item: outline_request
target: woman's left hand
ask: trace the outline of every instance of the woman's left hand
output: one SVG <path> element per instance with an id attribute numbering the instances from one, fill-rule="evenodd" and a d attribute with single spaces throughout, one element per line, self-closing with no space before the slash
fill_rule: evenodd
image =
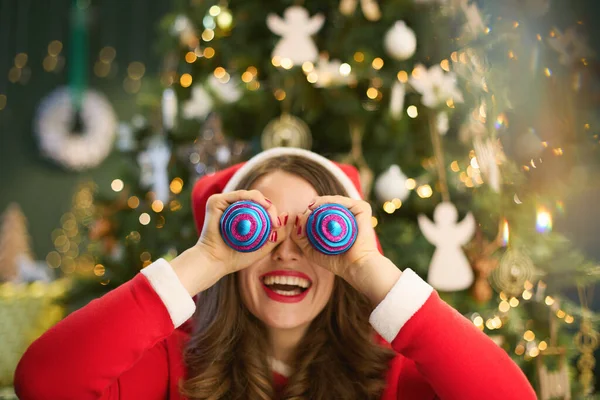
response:
<path id="1" fill-rule="evenodd" d="M 368 202 L 341 196 L 322 196 L 316 198 L 303 214 L 298 215 L 291 235 L 292 239 L 300 248 L 308 260 L 322 267 L 347 280 L 352 272 L 351 268 L 357 268 L 362 261 L 374 256 L 382 256 L 378 249 L 374 229 L 372 225 L 372 209 Z M 314 248 L 308 239 L 306 233 L 306 225 L 309 215 L 322 204 L 337 203 L 347 208 L 356 218 L 358 230 L 356 241 L 347 252 L 337 255 L 329 255 L 322 253 Z"/>

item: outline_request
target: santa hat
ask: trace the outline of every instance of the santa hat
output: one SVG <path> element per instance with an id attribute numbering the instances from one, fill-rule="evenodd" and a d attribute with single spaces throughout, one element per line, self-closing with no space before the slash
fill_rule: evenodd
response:
<path id="1" fill-rule="evenodd" d="M 208 198 L 213 194 L 226 193 L 236 190 L 238 184 L 253 168 L 267 160 L 288 155 L 303 157 L 317 163 L 330 172 L 342 185 L 351 199 L 363 199 L 358 171 L 354 166 L 335 162 L 313 152 L 298 148 L 279 147 L 264 151 L 256 155 L 246 162 L 237 164 L 211 175 L 207 175 L 199 179 L 195 184 L 192 194 L 193 215 L 198 233 L 202 231 Z M 382 252 L 379 242 L 377 239 L 378 250 Z"/>

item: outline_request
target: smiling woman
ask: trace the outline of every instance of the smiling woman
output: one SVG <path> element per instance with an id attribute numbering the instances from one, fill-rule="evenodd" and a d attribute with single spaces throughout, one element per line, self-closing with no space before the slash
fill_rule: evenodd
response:
<path id="1" fill-rule="evenodd" d="M 15 374 L 16 391 L 21 399 L 71 398 L 84 399 L 231 399 L 396 399 L 411 400 L 448 399 L 531 400 L 536 396 L 525 377 L 507 354 L 469 321 L 441 300 L 436 291 L 410 269 L 400 270 L 382 254 L 371 221 L 371 206 L 360 198 L 358 171 L 352 166 L 334 163 L 315 153 L 301 149 L 277 148 L 262 152 L 247 162 L 199 179 L 193 191 L 193 212 L 200 236 L 198 243 L 169 262 L 161 258 L 142 270 L 135 278 L 64 319 L 34 342 L 23 357 Z M 224 243 L 219 229 L 221 217 L 231 204 L 241 201 L 253 201 L 265 209 L 273 231 L 264 245 L 252 252 L 239 252 Z M 349 210 L 357 221 L 355 243 L 343 254 L 329 255 L 315 248 L 305 234 L 310 216 L 326 204 L 338 204 Z M 84 362 L 94 368 L 80 368 Z"/>

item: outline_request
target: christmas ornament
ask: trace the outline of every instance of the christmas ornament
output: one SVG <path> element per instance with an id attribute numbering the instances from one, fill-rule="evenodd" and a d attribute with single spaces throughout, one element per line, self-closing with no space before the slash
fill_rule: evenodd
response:
<path id="1" fill-rule="evenodd" d="M 191 92 L 191 98 L 183 103 L 183 116 L 187 119 L 196 119 L 203 120 L 213 108 L 213 101 L 210 95 L 202 85 L 193 85 Z"/>
<path id="2" fill-rule="evenodd" d="M 180 146 L 177 150 L 177 155 L 188 167 L 192 175 L 191 179 L 194 181 L 200 176 L 214 172 L 228 166 L 242 161 L 246 152 L 249 147 L 248 144 L 240 140 L 236 140 L 228 139 L 223 132 L 221 118 L 214 112 L 207 116 L 205 123 L 202 126 L 201 133 L 198 138 L 191 143 Z"/>
<path id="3" fill-rule="evenodd" d="M 252 201 L 239 201 L 230 205 L 225 211 L 221 217 L 220 222 L 220 229 L 221 235 L 226 244 L 236 251 L 243 252 L 253 252 L 263 246 L 268 239 L 271 232 L 271 224 L 270 217 L 266 210 L 259 204 Z"/>
<path id="4" fill-rule="evenodd" d="M 579 35 L 575 28 L 569 28 L 563 33 L 554 27 L 555 36 L 548 39 L 549 46 L 555 50 L 560 55 L 559 62 L 564 65 L 570 65 L 584 58 L 588 58 L 594 53 L 588 45 L 585 37 Z"/>
<path id="5" fill-rule="evenodd" d="M 436 124 L 437 130 L 440 135 L 445 135 L 449 129 L 449 120 L 448 115 L 446 112 L 442 111 L 443 112 L 439 112 L 436 116 Z"/>
<path id="6" fill-rule="evenodd" d="M 315 62 L 318 57 L 318 51 L 316 46 L 311 38 L 311 36 L 320 30 L 325 20 L 324 15 L 318 14 L 310 18 L 307 10 L 300 6 L 291 6 L 284 11 L 284 20 L 274 14 L 269 14 L 267 18 L 267 25 L 272 32 L 282 37 L 273 51 L 272 58 L 278 57 L 282 60 L 289 59 L 293 65 L 302 65 L 305 61 Z"/>
<path id="7" fill-rule="evenodd" d="M 490 242 L 485 239 L 482 230 L 477 228 L 474 240 L 470 243 L 466 252 L 475 273 L 475 281 L 471 289 L 472 296 L 478 303 L 485 303 L 492 299 L 493 292 L 488 279 L 493 270 L 497 268 L 499 261 L 493 254 L 502 246 L 503 242 L 502 229 L 500 229 L 498 234 L 494 241 Z"/>
<path id="8" fill-rule="evenodd" d="M 349 65 L 347 70 L 343 68 L 340 60 L 330 60 L 325 56 L 321 56 L 318 63 L 312 71 L 305 71 L 306 74 L 313 74 L 316 78 L 313 85 L 318 88 L 349 85 L 356 82 L 356 77 L 350 72 Z"/>
<path id="9" fill-rule="evenodd" d="M 434 211 L 434 224 L 423 214 L 418 216 L 418 224 L 425 238 L 436 247 L 428 272 L 428 281 L 434 288 L 444 291 L 456 291 L 466 289 L 473 283 L 474 274 L 466 257 L 461 247 L 469 241 L 475 231 L 475 219 L 469 212 L 461 222 L 457 222 L 458 214 L 456 207 L 451 202 L 441 202 Z"/>
<path id="10" fill-rule="evenodd" d="M 404 84 L 398 81 L 395 81 L 392 88 L 390 99 L 390 113 L 392 117 L 398 120 L 402 118 L 405 97 L 405 93 L 406 89 Z"/>
<path id="11" fill-rule="evenodd" d="M 421 64 L 418 64 L 409 81 L 410 85 L 418 92 L 422 95 L 421 103 L 430 108 L 435 108 L 439 105 L 445 103 L 448 99 L 452 99 L 456 103 L 463 103 L 463 97 L 456 85 L 456 77 L 452 72 L 445 73 L 439 65 L 435 65 L 427 69 Z"/>
<path id="12" fill-rule="evenodd" d="M 362 11 L 366 19 L 370 21 L 378 21 L 381 17 L 381 13 L 380 8 L 376 0 L 361 0 L 360 2 Z M 356 9 L 358 1 L 356 0 L 341 0 L 340 2 L 339 9 L 342 14 L 346 16 L 350 16 L 353 15 Z"/>
<path id="13" fill-rule="evenodd" d="M 312 139 L 308 125 L 300 119 L 287 113 L 283 113 L 280 117 L 269 122 L 263 131 L 261 140 L 263 151 L 275 147 L 294 147 L 310 149 L 312 145 Z"/>
<path id="14" fill-rule="evenodd" d="M 221 80 L 217 78 L 213 74 L 207 79 L 207 83 L 209 91 L 213 93 L 217 99 L 224 103 L 229 104 L 237 102 L 241 97 L 243 93 L 240 87 L 240 81 L 232 77 L 226 80 Z"/>
<path id="15" fill-rule="evenodd" d="M 116 130 L 117 122 L 112 106 L 102 94 L 92 90 L 84 91 L 82 97 L 81 110 L 76 111 L 73 101 L 72 92 L 67 88 L 63 87 L 55 90 L 42 100 L 37 112 L 34 129 L 38 137 L 41 150 L 43 154 L 67 168 L 79 171 L 97 166 L 107 157 L 111 150 Z M 75 133 L 73 130 L 79 119 L 81 127 Z"/>
<path id="16" fill-rule="evenodd" d="M 157 136 L 151 140 L 147 149 L 139 153 L 138 160 L 141 169 L 140 182 L 141 186 L 150 187 L 156 199 L 166 203 L 169 198 L 169 183 L 167 166 L 170 160 L 171 151 L 163 137 Z"/>
<path id="17" fill-rule="evenodd" d="M 462 1 L 461 7 L 464 13 L 466 20 L 466 22 L 463 27 L 463 34 L 465 34 L 473 37 L 478 35 L 484 32 L 486 28 L 480 11 L 476 3 L 474 2 L 468 5 L 467 1 Z"/>
<path id="18" fill-rule="evenodd" d="M 396 198 L 405 201 L 408 197 L 410 192 L 406 187 L 405 183 L 407 179 L 398 165 L 391 165 L 388 169 L 378 177 L 375 183 L 375 192 L 378 199 L 382 203 Z"/>
<path id="19" fill-rule="evenodd" d="M 476 137 L 473 142 L 478 165 L 489 185 L 497 194 L 500 190 L 501 181 L 500 170 L 497 161 L 496 148 L 500 146 L 499 142 L 495 142 L 491 139 L 484 139 Z"/>
<path id="20" fill-rule="evenodd" d="M 331 255 L 341 254 L 349 250 L 355 242 L 358 231 L 357 223 L 353 214 L 345 207 L 339 204 L 325 204 L 316 208 L 309 216 L 306 226 L 306 235 L 313 247 L 324 254 Z"/>
<path id="21" fill-rule="evenodd" d="M 401 61 L 406 60 L 414 55 L 416 48 L 416 36 L 413 30 L 406 26 L 405 21 L 398 21 L 389 29 L 384 38 L 384 46 L 387 53 L 394 58 Z"/>
<path id="22" fill-rule="evenodd" d="M 173 129 L 175 125 L 177 116 L 177 100 L 175 92 L 172 88 L 168 88 L 163 91 L 161 102 L 162 114 L 162 124 L 164 129 L 168 131 Z"/>
<path id="23" fill-rule="evenodd" d="M 125 123 L 119 123 L 117 131 L 117 137 L 116 146 L 119 151 L 126 152 L 133 151 L 136 147 L 136 143 L 134 139 L 133 130 L 129 124 Z"/>
<path id="24" fill-rule="evenodd" d="M 532 261 L 527 254 L 515 248 L 509 247 L 501 259 L 498 267 L 493 272 L 491 276 L 492 283 L 499 292 L 504 292 L 507 296 L 514 297 L 518 297 L 523 291 L 526 280 L 531 282 L 534 274 L 534 266 Z"/>

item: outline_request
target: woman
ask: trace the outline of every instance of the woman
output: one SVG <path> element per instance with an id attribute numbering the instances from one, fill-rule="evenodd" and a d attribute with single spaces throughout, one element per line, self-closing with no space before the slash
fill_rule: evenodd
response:
<path id="1" fill-rule="evenodd" d="M 18 366 L 14 383 L 20 399 L 274 399 L 461 399 L 535 399 L 535 395 L 524 375 L 505 353 L 469 321 L 445 303 L 431 287 L 408 268 L 402 271 L 381 254 L 371 222 L 371 208 L 361 198 L 357 171 L 352 166 L 336 164 L 315 153 L 299 149 L 279 148 L 263 152 L 248 161 L 197 181 L 193 195 L 195 221 L 201 234 L 197 245 L 168 262 L 160 258 L 127 283 L 65 318 L 31 345 Z M 274 226 L 268 242 L 256 252 L 239 253 L 225 245 L 219 233 L 219 220 L 225 209 L 237 200 L 252 200 L 266 207 Z M 348 252 L 335 256 L 321 254 L 310 245 L 305 234 L 306 221 L 313 209 L 325 203 L 341 203 L 357 217 L 358 237 Z"/>

